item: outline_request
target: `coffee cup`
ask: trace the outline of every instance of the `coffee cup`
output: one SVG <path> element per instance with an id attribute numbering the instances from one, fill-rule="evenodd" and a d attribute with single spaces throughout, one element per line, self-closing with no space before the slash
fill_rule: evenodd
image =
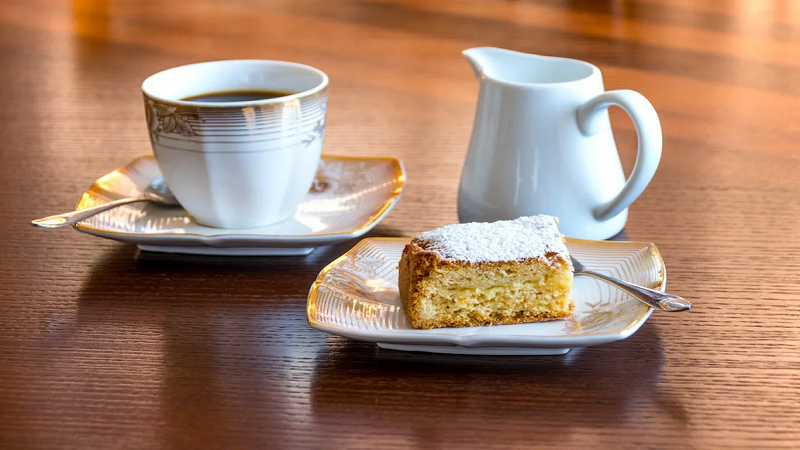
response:
<path id="1" fill-rule="evenodd" d="M 142 84 L 147 122 L 153 151 L 167 183 L 182 206 L 201 224 L 221 228 L 247 228 L 265 226 L 289 219 L 309 190 L 319 165 L 325 124 L 328 76 L 316 68 L 291 62 L 260 60 L 231 60 L 199 63 L 168 69 L 150 76 Z"/>

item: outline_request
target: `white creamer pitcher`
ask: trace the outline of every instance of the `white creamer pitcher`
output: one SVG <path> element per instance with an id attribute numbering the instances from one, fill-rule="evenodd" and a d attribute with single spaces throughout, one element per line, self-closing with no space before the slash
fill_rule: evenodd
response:
<path id="1" fill-rule="evenodd" d="M 606 239 L 620 232 L 626 224 L 628 206 L 641 194 L 655 173 L 661 157 L 662 137 L 659 119 L 650 102 L 639 93 L 629 90 L 605 91 L 600 70 L 592 64 L 576 60 L 527 54 L 497 48 L 483 47 L 466 50 L 464 54 L 480 80 L 479 98 L 470 145 L 461 177 L 458 201 L 459 220 L 463 222 L 504 220 L 535 214 L 547 214 L 560 217 L 559 229 L 565 236 L 589 239 Z M 607 108 L 616 104 L 630 115 L 638 135 L 638 155 L 630 176 L 626 182 L 610 124 Z"/>

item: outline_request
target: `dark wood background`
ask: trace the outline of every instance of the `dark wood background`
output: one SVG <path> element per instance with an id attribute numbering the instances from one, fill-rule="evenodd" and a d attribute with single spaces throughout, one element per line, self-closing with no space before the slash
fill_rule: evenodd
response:
<path id="1" fill-rule="evenodd" d="M 0 5 L 0 373 L 0 448 L 33 448 L 633 448 L 800 448 L 800 85 L 800 1 L 588 0 L 475 1 L 462 0 L 264 1 L 199 1 L 5 0 Z M 136 247 L 65 230 L 32 229 L 30 219 L 70 209 L 95 178 L 150 150 L 138 86 L 147 75 L 172 66 L 205 60 L 247 58 L 294 60 L 319 67 L 331 76 L 326 153 L 398 156 L 405 162 L 409 178 L 402 201 L 370 235 L 403 236 L 456 221 L 456 190 L 472 124 L 478 86 L 460 51 L 479 44 L 587 60 L 602 68 L 607 89 L 635 88 L 653 101 L 664 126 L 664 156 L 652 184 L 632 207 L 625 237 L 658 244 L 669 269 L 669 290 L 694 301 L 691 314 L 656 314 L 630 339 L 557 357 L 459 357 L 393 352 L 311 330 L 304 319 L 308 287 L 322 267 L 352 246 L 354 242 L 319 249 L 307 257 L 239 258 L 162 256 L 137 253 Z M 624 164 L 629 170 L 635 157 L 635 135 L 630 121 L 617 110 L 611 115 Z"/>

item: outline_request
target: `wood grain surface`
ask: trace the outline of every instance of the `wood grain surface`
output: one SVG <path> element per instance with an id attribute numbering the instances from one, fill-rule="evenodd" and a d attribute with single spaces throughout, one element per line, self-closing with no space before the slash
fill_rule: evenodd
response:
<path id="1" fill-rule="evenodd" d="M 475 1 L 465 0 L 103 1 L 4 0 L 0 5 L 0 424 L 0 448 L 429 448 L 800 448 L 800 82 L 800 1 L 586 0 Z M 468 357 L 395 352 L 311 330 L 304 319 L 307 290 L 320 270 L 355 242 L 321 248 L 306 257 L 241 258 L 172 256 L 138 253 L 135 247 L 67 230 L 33 229 L 29 220 L 70 209 L 95 178 L 150 150 L 139 86 L 147 75 L 172 66 L 207 60 L 245 58 L 293 60 L 323 69 L 331 78 L 325 153 L 398 156 L 409 174 L 403 200 L 370 235 L 403 236 L 456 221 L 456 191 L 472 125 L 478 85 L 460 52 L 478 44 L 583 59 L 602 68 L 607 89 L 632 88 L 649 97 L 659 113 L 664 131 L 664 155 L 652 184 L 631 208 L 624 238 L 657 243 L 668 266 L 669 290 L 695 302 L 691 314 L 656 314 L 628 340 L 553 357 Z M 615 109 L 611 117 L 626 170 L 635 160 L 635 132 L 627 117 Z"/>

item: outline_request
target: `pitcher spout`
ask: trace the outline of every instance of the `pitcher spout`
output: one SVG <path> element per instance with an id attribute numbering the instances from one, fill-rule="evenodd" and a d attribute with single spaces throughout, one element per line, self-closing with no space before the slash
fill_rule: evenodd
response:
<path id="1" fill-rule="evenodd" d="M 476 77 L 479 79 L 485 76 L 489 76 L 486 72 L 491 72 L 493 67 L 499 63 L 498 58 L 499 52 L 502 52 L 502 49 L 491 47 L 475 47 L 463 51 L 462 54 L 471 66 Z"/>
<path id="2" fill-rule="evenodd" d="M 550 84 L 576 81 L 595 75 L 599 76 L 599 69 L 587 62 L 570 59 L 529 54 L 492 47 L 477 47 L 462 51 L 463 55 L 469 63 L 478 79 L 486 78 L 503 83 L 518 84 Z"/>

